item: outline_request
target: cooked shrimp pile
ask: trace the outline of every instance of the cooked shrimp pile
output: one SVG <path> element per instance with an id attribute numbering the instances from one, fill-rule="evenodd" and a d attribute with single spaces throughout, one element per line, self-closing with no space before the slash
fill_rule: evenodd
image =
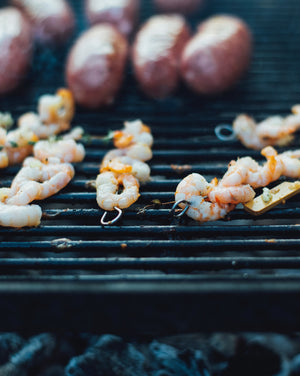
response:
<path id="1" fill-rule="evenodd" d="M 267 146 L 285 146 L 293 141 L 295 132 L 300 129 L 300 105 L 296 105 L 292 107 L 292 114 L 286 117 L 276 116 L 272 116 L 257 124 L 254 119 L 244 114 L 240 115 L 234 120 L 233 127 L 233 131 L 236 137 L 241 141 L 244 146 L 251 149 L 260 150 Z"/>
<path id="2" fill-rule="evenodd" d="M 33 153 L 33 145 L 40 139 L 44 139 L 62 132 L 68 130 L 72 119 L 74 115 L 74 101 L 71 92 L 66 89 L 59 89 L 55 95 L 44 95 L 40 97 L 38 105 L 38 113 L 27 113 L 21 116 L 18 121 L 18 129 L 12 131 L 8 131 L 0 127 L 0 168 L 4 168 L 10 165 L 20 163 L 29 155 Z"/>
<path id="3" fill-rule="evenodd" d="M 35 200 L 42 200 L 55 194 L 65 187 L 74 176 L 74 169 L 70 162 L 81 162 L 85 156 L 85 150 L 83 146 L 74 142 L 82 137 L 83 133 L 82 128 L 75 128 L 59 140 L 55 139 L 42 140 L 38 141 L 38 137 L 46 137 L 69 128 L 74 111 L 74 107 L 69 101 L 68 90 L 60 90 L 56 96 L 42 96 L 39 105 L 38 128 L 35 123 L 26 123 L 26 127 L 19 123 L 19 129 L 7 133 L 0 128 L 0 142 L 4 147 L 4 157 L 0 153 L 0 158 L 6 158 L 8 164 L 21 162 L 25 158 L 22 167 L 13 180 L 10 188 L 0 188 L 0 225 L 18 228 L 28 226 L 39 226 L 43 210 L 37 205 L 28 205 Z M 18 144 L 10 147 L 6 146 L 7 142 Z M 33 152 L 34 157 L 26 157 Z M 11 152 L 11 148 L 18 149 Z"/>
<path id="4" fill-rule="evenodd" d="M 222 218 L 229 212 L 234 209 L 237 204 L 247 202 L 254 198 L 255 194 L 253 189 L 266 186 L 283 176 L 291 178 L 300 178 L 300 150 L 290 151 L 279 154 L 273 147 L 269 146 L 260 151 L 267 160 L 263 166 L 259 165 L 255 160 L 250 157 L 241 158 L 236 161 L 231 161 L 229 165 L 228 170 L 220 181 L 215 178 L 209 184 L 204 177 L 199 174 L 193 173 L 182 180 L 177 187 L 175 195 L 176 201 L 183 210 L 188 205 L 187 215 L 196 220 L 203 222 L 216 220 Z"/>
<path id="5" fill-rule="evenodd" d="M 150 128 L 142 123 L 140 120 L 129 122 L 125 122 L 125 129 L 114 132 L 113 139 L 116 148 L 108 152 L 103 159 L 100 169 L 100 173 L 97 177 L 96 181 L 97 197 L 97 202 L 100 207 L 107 211 L 111 211 L 117 208 L 122 209 L 127 208 L 139 199 L 139 182 L 147 182 L 150 178 L 150 167 L 145 162 L 152 158 L 152 152 L 151 147 L 153 143 L 153 139 Z M 123 187 L 123 191 L 119 193 L 119 187 Z"/>

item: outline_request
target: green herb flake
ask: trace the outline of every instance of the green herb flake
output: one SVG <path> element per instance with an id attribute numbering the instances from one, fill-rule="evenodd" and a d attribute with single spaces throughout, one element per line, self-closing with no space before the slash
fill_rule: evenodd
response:
<path id="1" fill-rule="evenodd" d="M 106 136 L 102 138 L 102 140 L 103 142 L 107 142 L 111 141 L 114 137 L 115 131 L 110 130 Z"/>
<path id="2" fill-rule="evenodd" d="M 83 133 L 80 139 L 82 141 L 85 143 L 89 143 L 93 140 L 92 139 L 91 135 L 87 133 Z"/>
<path id="3" fill-rule="evenodd" d="M 12 148 L 17 148 L 18 146 L 18 144 L 16 142 L 12 141 L 10 141 L 10 144 Z"/>

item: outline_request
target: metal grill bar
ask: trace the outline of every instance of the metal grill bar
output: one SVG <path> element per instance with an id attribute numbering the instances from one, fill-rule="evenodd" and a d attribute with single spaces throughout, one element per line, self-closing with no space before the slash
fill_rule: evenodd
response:
<path id="1" fill-rule="evenodd" d="M 0 270 L 17 270 L 21 267 L 25 269 L 36 269 L 40 270 L 47 269 L 66 270 L 70 269 L 99 270 L 131 269 L 136 270 L 165 270 L 173 268 L 177 270 L 186 271 L 206 270 L 211 271 L 233 269 L 292 269 L 296 269 L 300 267 L 300 257 L 221 257 L 203 257 L 199 258 L 195 257 L 175 259 L 170 257 L 158 258 L 107 258 L 79 258 L 75 259 L 63 258 L 52 258 L 48 259 L 30 258 L 25 258 L 13 259 L 7 258 L 0 261 Z"/>

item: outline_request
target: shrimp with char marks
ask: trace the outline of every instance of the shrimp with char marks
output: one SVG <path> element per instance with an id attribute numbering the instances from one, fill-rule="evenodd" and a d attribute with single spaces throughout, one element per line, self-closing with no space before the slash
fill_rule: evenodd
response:
<path id="1" fill-rule="evenodd" d="M 233 131 L 237 138 L 247 147 L 252 149 L 259 150 L 267 146 L 285 146 L 293 141 L 295 132 L 300 129 L 300 105 L 294 105 L 292 109 L 293 114 L 286 117 L 276 116 L 272 116 L 257 124 L 254 119 L 244 114 L 240 115 L 234 120 L 233 127 Z"/>
<path id="2" fill-rule="evenodd" d="M 128 207 L 138 200 L 140 195 L 139 192 L 139 183 L 137 179 L 130 174 L 116 174 L 112 172 L 103 172 L 97 176 L 96 182 L 97 196 L 97 202 L 99 206 L 103 209 L 107 211 L 112 211 L 116 207 L 123 209 Z M 123 191 L 119 194 L 118 191 L 120 186 L 123 186 Z"/>
<path id="3" fill-rule="evenodd" d="M 184 200 L 189 202 L 189 208 L 186 212 L 188 216 L 197 221 L 204 222 L 217 220 L 223 218 L 231 211 L 235 208 L 235 204 L 223 204 L 215 202 L 214 203 L 208 200 L 207 197 L 209 193 L 213 188 L 213 185 L 207 182 L 205 178 L 201 175 L 196 173 L 192 173 L 182 180 L 178 185 L 176 189 L 175 198 L 176 202 Z M 183 210 L 187 204 L 181 203 L 179 205 Z"/>
<path id="4" fill-rule="evenodd" d="M 43 163 L 37 159 L 29 156 L 24 162 L 21 169 L 13 180 L 11 187 L 9 196 L 5 201 L 6 204 L 11 205 L 25 205 L 35 200 L 42 200 L 57 193 L 67 185 L 74 176 L 74 169 L 72 165 L 68 163 L 60 163 L 59 159 L 51 158 L 48 164 Z"/>

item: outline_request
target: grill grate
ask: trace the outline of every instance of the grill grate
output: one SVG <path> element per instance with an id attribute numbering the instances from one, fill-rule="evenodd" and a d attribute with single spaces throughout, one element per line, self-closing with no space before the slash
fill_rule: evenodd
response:
<path id="1" fill-rule="evenodd" d="M 163 101 L 151 101 L 140 93 L 133 79 L 130 67 L 121 93 L 113 108 L 93 112 L 78 108 L 74 124 L 83 126 L 89 134 L 104 135 L 109 130 L 119 129 L 124 120 L 139 118 L 151 126 L 155 140 L 151 182 L 142 187 L 140 200 L 126 211 L 121 222 L 116 226 L 102 228 L 99 224 L 102 211 L 97 208 L 95 193 L 86 189 L 86 181 L 95 178 L 102 158 L 111 145 L 104 145 L 98 140 L 93 140 L 87 147 L 87 156 L 84 162 L 76 166 L 76 176 L 72 183 L 58 195 L 40 203 L 45 215 L 39 228 L 17 230 L 0 228 L 0 324 L 0 330 L 43 330 L 72 329 L 145 333 L 164 333 L 197 330 L 293 330 L 299 328 L 300 260 L 300 197 L 295 197 L 257 219 L 239 208 L 230 214 L 230 219 L 200 225 L 186 218 L 179 222 L 168 215 L 171 205 L 159 205 L 152 202 L 155 198 L 166 204 L 174 199 L 173 193 L 180 179 L 191 171 L 201 173 L 209 179 L 222 176 L 229 161 L 238 157 L 249 155 L 261 160 L 259 153 L 247 150 L 236 141 L 223 143 L 214 136 L 214 125 L 231 122 L 239 112 L 247 112 L 260 119 L 273 114 L 287 114 L 291 106 L 299 101 L 300 87 L 299 63 L 300 59 L 300 32 L 298 25 L 300 6 L 298 0 L 248 0 L 210 0 L 203 17 L 216 13 L 231 13 L 243 17 L 254 31 L 255 45 L 255 56 L 249 75 L 232 91 L 214 99 L 199 98 L 182 87 L 173 97 Z M 67 49 L 53 51 L 37 47 L 30 76 L 20 90 L 0 99 L 0 108 L 12 112 L 16 118 L 24 112 L 34 110 L 39 96 L 64 85 L 62 72 Z M 1 172 L 1 186 L 8 186 L 19 167 L 13 167 Z M 80 9 L 81 2 L 74 0 L 72 4 L 77 13 L 79 33 L 85 26 Z M 149 1 L 144 0 L 142 12 L 143 20 L 153 13 Z M 195 26 L 200 18 L 196 17 L 190 21 Z M 300 148 L 299 136 L 293 146 Z"/>

